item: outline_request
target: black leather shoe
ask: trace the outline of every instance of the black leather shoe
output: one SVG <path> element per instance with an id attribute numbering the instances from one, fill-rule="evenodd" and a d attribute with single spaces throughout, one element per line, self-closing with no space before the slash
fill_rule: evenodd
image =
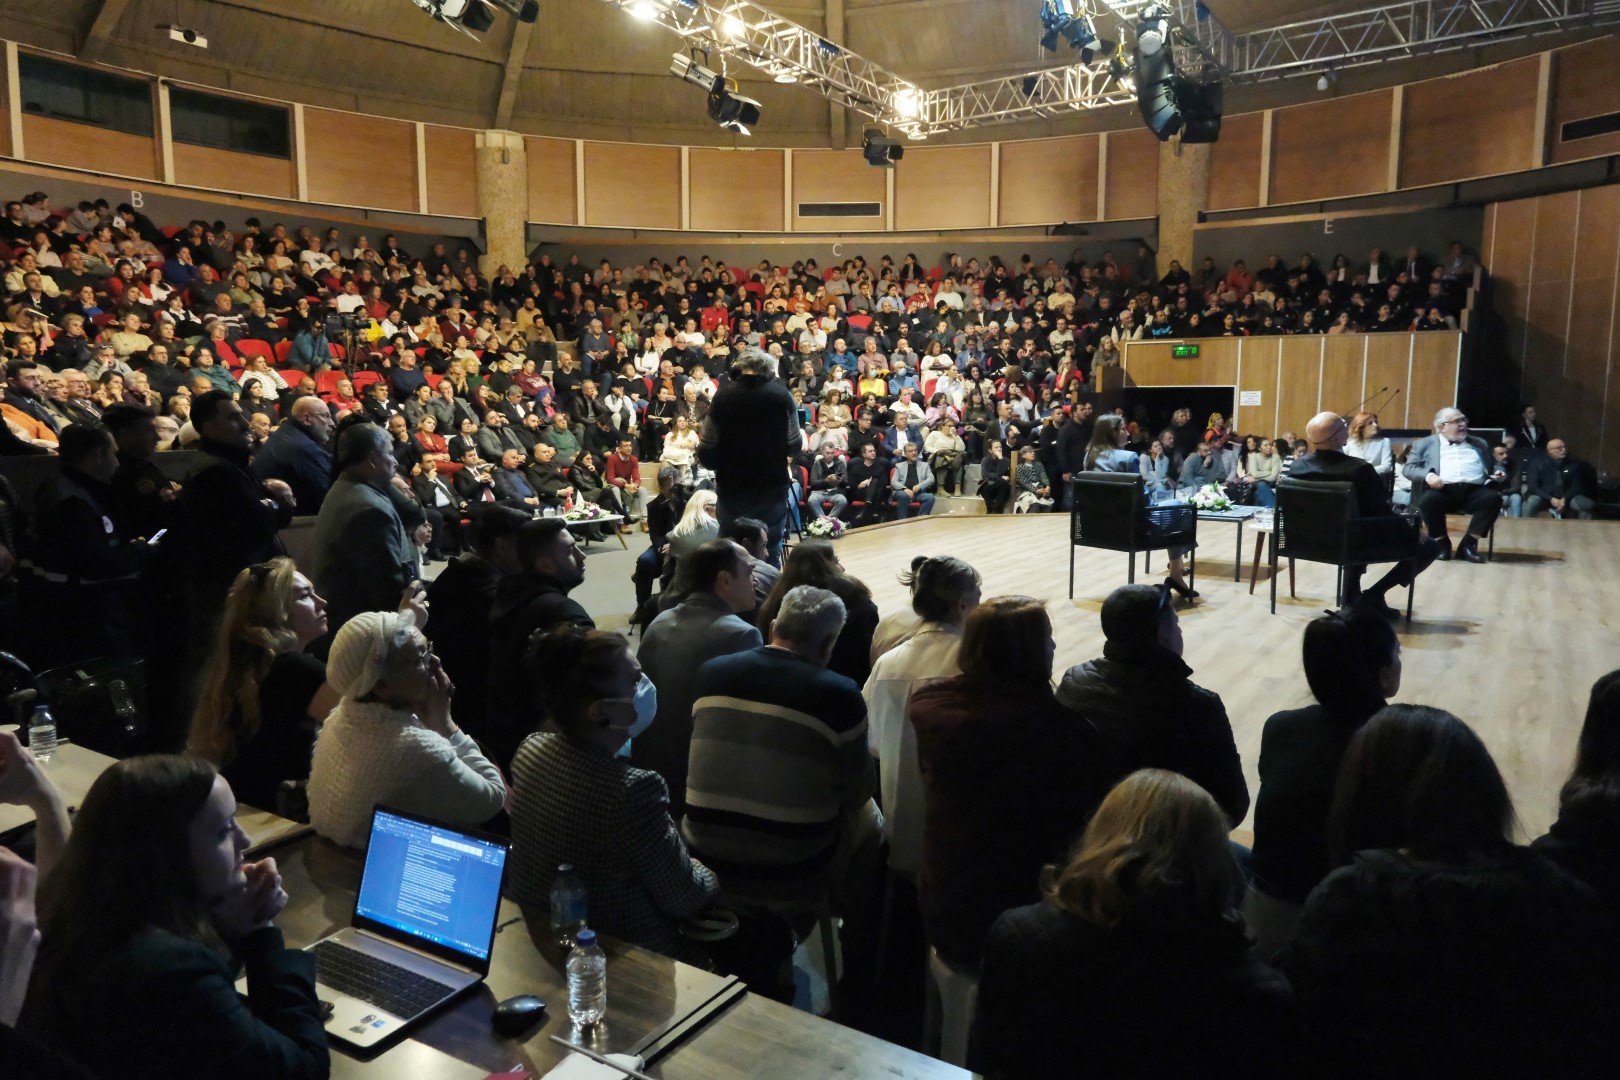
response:
<path id="1" fill-rule="evenodd" d="M 1471 541 L 1464 541 L 1457 546 L 1457 557 L 1474 564 L 1482 564 L 1486 562 L 1485 557 L 1478 552 L 1476 543 Z"/>
<path id="2" fill-rule="evenodd" d="M 1436 557 L 1436 561 L 1450 561 L 1452 557 L 1452 546 L 1450 540 L 1439 540 L 1440 549 Z"/>

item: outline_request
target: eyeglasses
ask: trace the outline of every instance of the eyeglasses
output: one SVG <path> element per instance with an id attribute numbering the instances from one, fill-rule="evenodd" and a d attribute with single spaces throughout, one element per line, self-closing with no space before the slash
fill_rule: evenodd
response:
<path id="1" fill-rule="evenodd" d="M 1461 415 L 1443 421 L 1441 426 L 1445 426 L 1463 423 L 1467 423 L 1468 419 L 1466 416 L 1459 416 Z"/>

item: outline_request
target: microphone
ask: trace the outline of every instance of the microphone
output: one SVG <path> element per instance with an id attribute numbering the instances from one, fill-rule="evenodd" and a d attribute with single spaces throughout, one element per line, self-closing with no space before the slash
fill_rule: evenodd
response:
<path id="1" fill-rule="evenodd" d="M 1363 406 L 1389 389 L 1388 385 L 1379 388 L 1361 402 L 1351 410 L 1341 414 L 1343 417 L 1354 417 L 1355 414 L 1361 411 Z"/>

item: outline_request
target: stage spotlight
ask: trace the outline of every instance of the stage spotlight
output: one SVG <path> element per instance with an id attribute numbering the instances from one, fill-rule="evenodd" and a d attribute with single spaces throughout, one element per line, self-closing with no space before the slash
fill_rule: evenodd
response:
<path id="1" fill-rule="evenodd" d="M 891 168 L 904 156 L 904 146 L 877 128 L 869 127 L 864 131 L 862 152 L 869 165 Z"/>
<path id="2" fill-rule="evenodd" d="M 473 37 L 490 29 L 494 22 L 494 9 L 484 0 L 414 0 L 417 6 L 439 21 Z"/>
<path id="3" fill-rule="evenodd" d="M 538 0 L 493 0 L 496 4 L 516 17 L 522 22 L 533 23 L 537 21 L 539 6 Z"/>
<path id="4" fill-rule="evenodd" d="M 1126 93 L 1135 93 L 1137 84 L 1134 68 L 1129 52 L 1122 41 L 1115 49 L 1109 60 L 1109 73 Z"/>
<path id="5" fill-rule="evenodd" d="M 630 5 L 629 9 L 631 14 L 640 19 L 648 21 L 654 20 L 659 12 L 659 5 L 652 0 L 635 0 Z"/>
<path id="6" fill-rule="evenodd" d="M 913 119 L 920 114 L 922 106 L 921 100 L 916 90 L 907 87 L 896 91 L 893 98 L 893 106 L 897 114 L 905 119 Z"/>
<path id="7" fill-rule="evenodd" d="M 720 31 L 727 37 L 733 39 L 740 39 L 745 33 L 747 28 L 742 19 L 733 13 L 727 13 L 720 19 Z"/>
<path id="8" fill-rule="evenodd" d="M 1218 82 L 1203 84 L 1190 82 L 1177 76 L 1171 51 L 1164 48 L 1161 39 L 1160 48 L 1151 54 L 1139 50 L 1134 67 L 1137 103 L 1144 122 L 1159 140 L 1164 141 L 1179 135 L 1182 143 L 1208 143 L 1216 141 L 1220 132 L 1223 101 L 1222 87 Z"/>
<path id="9" fill-rule="evenodd" d="M 707 111 L 710 118 L 722 128 L 743 135 L 751 135 L 751 127 L 758 123 L 761 113 L 761 104 L 756 100 L 738 94 L 735 82 L 701 64 L 687 54 L 677 53 L 672 56 L 671 72 L 682 80 L 707 90 Z"/>
<path id="10" fill-rule="evenodd" d="M 1163 9 L 1155 5 L 1143 11 L 1137 27 L 1137 44 L 1139 52 L 1145 56 L 1154 56 L 1168 44 L 1170 33 L 1169 25 Z"/>
<path id="11" fill-rule="evenodd" d="M 1099 42 L 1094 19 L 1088 14 L 1082 14 L 1077 0 L 1044 0 L 1040 15 L 1043 33 L 1039 43 L 1046 51 L 1055 51 L 1060 36 L 1080 51 L 1082 63 L 1091 64 L 1100 52 L 1106 52 L 1106 46 Z"/>

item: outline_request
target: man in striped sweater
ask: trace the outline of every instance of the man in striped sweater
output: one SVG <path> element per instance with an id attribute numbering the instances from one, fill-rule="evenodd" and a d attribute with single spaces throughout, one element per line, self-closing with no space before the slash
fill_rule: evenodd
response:
<path id="1" fill-rule="evenodd" d="M 867 741 L 866 708 L 858 685 L 825 667 L 847 616 L 843 602 L 830 591 L 802 585 L 786 593 L 766 646 L 708 661 L 697 677 L 683 833 L 694 854 L 717 874 L 725 900 L 743 907 L 766 908 L 790 916 L 806 916 L 827 901 L 844 922 L 845 979 L 859 958 L 868 957 L 882 860 L 881 815 L 872 799 L 875 778 Z"/>

